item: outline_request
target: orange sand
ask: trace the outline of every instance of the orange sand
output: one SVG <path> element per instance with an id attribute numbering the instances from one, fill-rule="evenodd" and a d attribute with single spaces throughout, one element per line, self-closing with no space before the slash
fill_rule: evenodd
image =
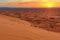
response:
<path id="1" fill-rule="evenodd" d="M 43 30 L 39 28 L 37 28 L 31 27 L 31 24 L 25 21 L 17 19 L 18 18 L 7 17 L 9 16 L 0 15 L 0 40 L 60 40 L 60 34 L 58 33 L 51 32 L 49 31 Z"/>

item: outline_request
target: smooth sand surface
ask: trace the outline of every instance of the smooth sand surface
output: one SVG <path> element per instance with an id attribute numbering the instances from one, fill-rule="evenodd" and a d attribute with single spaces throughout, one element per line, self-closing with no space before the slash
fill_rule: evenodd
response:
<path id="1" fill-rule="evenodd" d="M 2 15 L 0 15 L 0 40 L 60 40 L 60 33 L 56 33 L 48 31 L 42 29 L 31 27 L 31 24 L 25 21 L 19 19 L 6 16 Z"/>

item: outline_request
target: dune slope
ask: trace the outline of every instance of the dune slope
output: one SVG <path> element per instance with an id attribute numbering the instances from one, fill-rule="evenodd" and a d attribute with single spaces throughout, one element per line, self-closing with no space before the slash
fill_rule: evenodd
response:
<path id="1" fill-rule="evenodd" d="M 25 21 L 19 19 L 6 16 L 2 15 L 0 15 L 0 40 L 60 40 L 60 34 L 58 33 L 51 32 L 44 30 L 43 30 L 39 28 L 37 28 L 31 27 L 31 24 Z"/>

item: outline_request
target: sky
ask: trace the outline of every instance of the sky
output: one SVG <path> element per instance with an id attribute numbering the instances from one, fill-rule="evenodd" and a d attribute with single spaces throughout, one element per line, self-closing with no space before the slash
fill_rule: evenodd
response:
<path id="1" fill-rule="evenodd" d="M 48 1 L 59 2 L 60 0 L 0 0 L 0 2 L 30 2 L 34 1 L 32 2 L 37 1 L 44 2 Z"/>
<path id="2" fill-rule="evenodd" d="M 17 7 L 60 7 L 60 0 L 0 0 L 0 6 L 4 6 Z"/>

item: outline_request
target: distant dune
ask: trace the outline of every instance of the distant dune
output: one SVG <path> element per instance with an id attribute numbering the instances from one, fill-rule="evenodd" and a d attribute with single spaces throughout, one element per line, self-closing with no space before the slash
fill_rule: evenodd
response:
<path id="1" fill-rule="evenodd" d="M 58 33 L 56 33 L 48 31 L 43 30 L 39 28 L 37 28 L 31 27 L 31 24 L 25 21 L 19 19 L 6 16 L 2 15 L 0 15 L 0 40 L 60 40 L 60 34 Z"/>
<path id="2" fill-rule="evenodd" d="M 15 8 L 11 7 L 13 8 L 9 7 L 0 7 L 0 14 L 1 14 L 13 17 L 21 19 L 29 22 L 33 25 L 35 26 L 33 27 L 37 27 L 48 30 L 48 31 L 59 32 L 60 32 L 60 8 L 49 8 L 51 9 L 47 8 Z"/>

